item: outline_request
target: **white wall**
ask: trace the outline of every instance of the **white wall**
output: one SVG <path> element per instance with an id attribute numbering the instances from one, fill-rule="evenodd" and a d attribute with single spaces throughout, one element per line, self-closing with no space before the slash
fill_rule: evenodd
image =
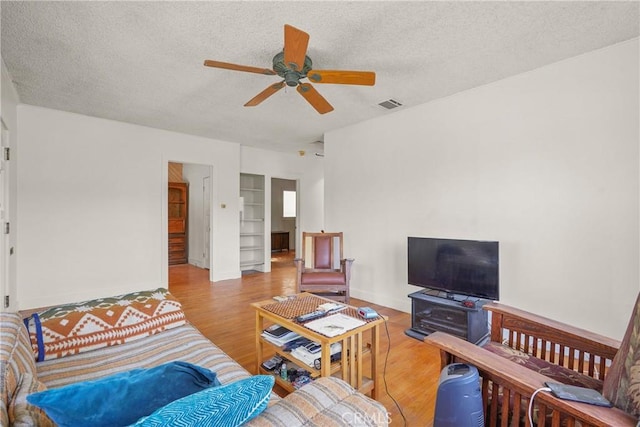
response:
<path id="1" fill-rule="evenodd" d="M 412 236 L 500 240 L 501 301 L 617 338 L 623 335 L 639 285 L 639 103 L 638 40 L 635 39 L 459 94 L 325 134 L 325 199 L 327 228 L 345 231 L 345 255 L 355 258 L 352 283 L 354 296 L 410 312 L 409 293 L 420 289 L 407 284 L 406 238 Z"/>
<path id="2" fill-rule="evenodd" d="M 241 154 L 241 172 L 261 175 L 265 175 L 265 194 L 271 195 L 271 177 L 294 180 L 298 182 L 297 194 L 299 211 L 298 212 L 298 224 L 296 245 L 299 246 L 301 232 L 324 229 L 324 165 L 323 158 L 309 155 L 301 156 L 297 154 L 276 152 L 248 147 L 242 147 Z M 265 223 L 267 227 L 265 239 L 265 247 L 270 247 L 271 203 L 270 197 L 265 202 Z M 265 265 L 270 265 L 270 253 L 266 250 L 265 259 Z M 299 248 L 296 248 L 298 254 Z"/>
<path id="3" fill-rule="evenodd" d="M 19 105 L 18 110 L 19 141 L 18 204 L 20 219 L 18 227 L 18 296 L 21 308 L 36 307 L 167 285 L 167 196 L 168 162 L 211 164 L 213 173 L 212 250 L 212 280 L 239 277 L 238 202 L 240 145 L 26 105 Z"/>
<path id="4" fill-rule="evenodd" d="M 9 189 L 8 218 L 3 218 L 2 222 L 10 222 L 11 229 L 6 250 L 16 246 L 18 232 L 17 231 L 18 220 L 17 219 L 17 202 L 18 198 L 17 191 L 17 138 L 18 134 L 17 123 L 17 106 L 19 102 L 19 98 L 5 64 L 2 59 L 0 62 L 0 94 L 1 98 L 0 107 L 0 116 L 6 127 L 9 141 L 9 147 L 12 153 L 8 168 Z M 8 268 L 8 271 L 0 271 L 0 274 L 9 282 L 5 284 L 6 289 L 2 289 L 2 284 L 0 284 L 0 290 L 5 291 L 10 298 L 10 305 L 6 309 L 12 311 L 18 309 L 17 280 L 17 259 L 16 254 L 9 256 L 8 264 L 2 268 Z M 4 301 L 0 301 L 0 311 L 5 309 L 4 305 Z"/>

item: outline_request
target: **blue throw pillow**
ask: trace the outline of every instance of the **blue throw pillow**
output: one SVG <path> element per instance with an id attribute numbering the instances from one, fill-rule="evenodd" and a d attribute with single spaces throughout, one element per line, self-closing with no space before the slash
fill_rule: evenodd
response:
<path id="1" fill-rule="evenodd" d="M 204 390 L 173 402 L 159 409 L 151 415 L 140 419 L 134 426 L 141 427 L 170 426 L 189 426 L 208 427 L 217 426 L 232 427 L 239 426 L 247 422 L 262 412 L 267 406 L 275 379 L 270 375 L 258 375 L 222 386 Z"/>
<path id="2" fill-rule="evenodd" d="M 98 380 L 82 382 L 33 394 L 27 396 L 27 402 L 41 408 L 59 427 L 70 426 L 79 427 L 88 426 L 125 426 L 133 423 L 142 417 L 151 414 L 157 409 L 175 400 L 207 388 L 221 385 L 215 373 L 208 369 L 185 362 L 174 361 L 149 369 L 137 369 L 109 376 Z"/>

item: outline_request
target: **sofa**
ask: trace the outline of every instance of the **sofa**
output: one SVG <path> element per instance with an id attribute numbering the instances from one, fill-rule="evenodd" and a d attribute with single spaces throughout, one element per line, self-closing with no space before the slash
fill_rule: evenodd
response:
<path id="1" fill-rule="evenodd" d="M 159 289 L 53 307 L 26 318 L 20 313 L 0 312 L 0 425 L 55 425 L 41 409 L 29 403 L 26 396 L 39 391 L 58 389 L 75 384 L 84 384 L 141 368 L 154 368 L 169 362 L 182 361 L 213 371 L 222 386 L 253 377 L 250 373 L 199 332 L 186 318 L 178 301 L 165 289 Z M 333 377 L 316 379 L 283 398 L 268 390 L 268 403 L 263 411 L 245 424 L 249 426 L 305 426 L 388 425 L 388 413 L 382 404 L 358 392 L 345 382 Z M 148 390 L 150 397 L 159 390 Z"/>

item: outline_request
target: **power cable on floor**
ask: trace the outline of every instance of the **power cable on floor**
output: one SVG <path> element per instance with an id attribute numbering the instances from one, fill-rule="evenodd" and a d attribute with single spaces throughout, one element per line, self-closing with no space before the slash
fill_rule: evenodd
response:
<path id="1" fill-rule="evenodd" d="M 384 364 L 383 373 L 383 380 L 385 388 L 385 391 L 392 400 L 396 406 L 403 419 L 404 425 L 406 427 L 407 423 L 407 420 L 403 412 L 401 407 L 394 397 L 391 394 L 388 389 L 386 378 L 386 374 L 387 364 L 391 347 L 391 339 L 386 318 L 383 317 L 386 332 L 388 340 L 388 346 Z"/>

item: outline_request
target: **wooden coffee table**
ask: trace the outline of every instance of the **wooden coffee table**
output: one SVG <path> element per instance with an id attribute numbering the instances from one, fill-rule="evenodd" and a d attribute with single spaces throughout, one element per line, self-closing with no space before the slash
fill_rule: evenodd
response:
<path id="1" fill-rule="evenodd" d="M 377 399 L 379 387 L 378 369 L 379 357 L 379 337 L 380 327 L 387 318 L 379 315 L 376 319 L 365 320 L 366 324 L 333 337 L 329 337 L 307 328 L 295 320 L 297 316 L 315 311 L 318 305 L 328 302 L 336 302 L 308 293 L 301 293 L 286 301 L 279 302 L 272 299 L 251 304 L 256 312 L 256 330 L 257 372 L 265 374 L 274 374 L 262 367 L 262 362 L 275 352 L 299 367 L 311 372 L 311 378 L 333 375 L 343 379 L 358 391 Z M 278 324 L 302 336 L 318 343 L 322 346 L 321 353 L 320 369 L 312 367 L 260 336 L 264 329 L 273 324 Z M 331 363 L 330 345 L 339 341 L 342 346 L 341 360 Z M 276 382 L 290 393 L 295 390 L 292 384 L 276 375 Z M 358 318 L 356 307 L 348 306 L 339 313 Z M 362 363 L 367 355 L 370 359 L 370 363 Z"/>

